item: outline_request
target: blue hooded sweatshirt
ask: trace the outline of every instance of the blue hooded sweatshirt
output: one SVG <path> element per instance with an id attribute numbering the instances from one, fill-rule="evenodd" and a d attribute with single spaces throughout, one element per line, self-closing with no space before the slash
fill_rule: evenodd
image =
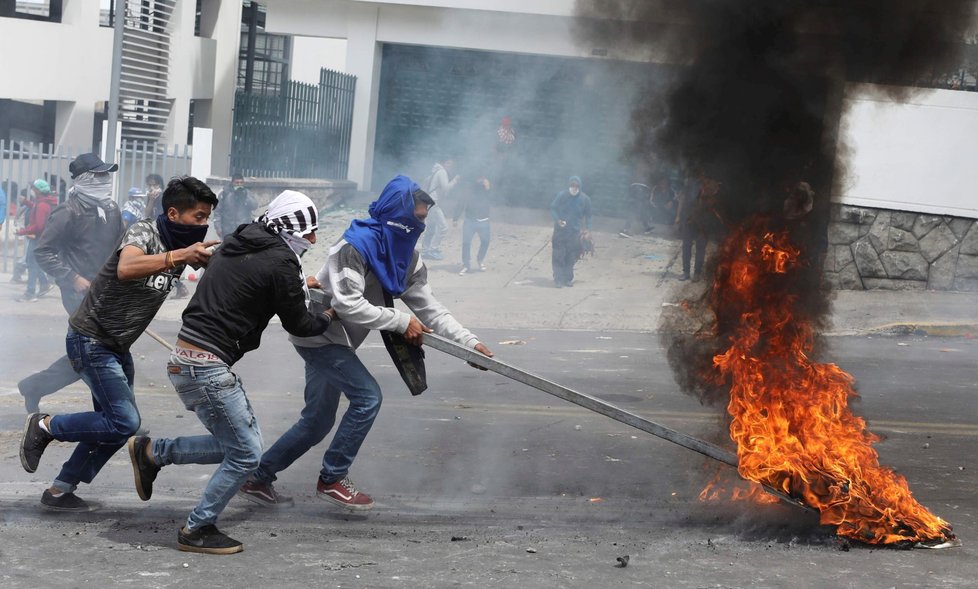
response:
<path id="1" fill-rule="evenodd" d="M 413 257 L 416 244 L 426 226 L 414 216 L 415 205 L 413 194 L 420 187 L 406 176 L 400 175 L 389 182 L 380 195 L 369 207 L 370 219 L 354 220 L 342 237 L 361 254 L 370 270 L 374 272 L 383 288 L 393 296 L 398 296 L 406 290 L 407 273 Z"/>

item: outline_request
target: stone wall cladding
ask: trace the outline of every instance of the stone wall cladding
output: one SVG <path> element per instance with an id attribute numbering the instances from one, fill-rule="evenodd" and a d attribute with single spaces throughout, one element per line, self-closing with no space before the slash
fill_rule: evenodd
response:
<path id="1" fill-rule="evenodd" d="M 872 289 L 905 290 L 943 290 L 978 291 L 978 221 L 972 219 L 832 204 L 828 233 L 828 249 L 824 267 L 827 279 L 835 288 L 855 290 Z"/>

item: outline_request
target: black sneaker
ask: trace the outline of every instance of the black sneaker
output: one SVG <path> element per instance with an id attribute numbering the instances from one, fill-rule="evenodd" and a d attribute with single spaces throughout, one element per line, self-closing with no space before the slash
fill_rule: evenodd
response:
<path id="1" fill-rule="evenodd" d="M 243 551 L 243 544 L 219 531 L 215 525 L 206 525 L 187 533 L 183 527 L 178 532 L 178 549 L 182 551 L 210 554 L 233 554 Z"/>
<path id="2" fill-rule="evenodd" d="M 49 415 L 41 413 L 33 413 L 27 417 L 20 449 L 20 457 L 23 468 L 29 473 L 35 473 L 40 459 L 46 447 L 54 438 L 40 427 L 40 422 Z"/>
<path id="3" fill-rule="evenodd" d="M 150 438 L 143 436 L 133 436 L 128 441 L 128 449 L 133 469 L 135 486 L 140 499 L 147 501 L 152 497 L 153 483 L 161 468 L 151 461 L 146 455 L 146 449 L 150 443 Z"/>
<path id="4" fill-rule="evenodd" d="M 49 490 L 45 490 L 42 495 L 41 502 L 43 508 L 51 511 L 72 512 L 87 512 L 92 510 L 91 506 L 73 493 L 65 493 L 55 496 Z"/>
<path id="5" fill-rule="evenodd" d="M 248 481 L 242 485 L 237 494 L 241 497 L 259 505 L 275 508 L 290 507 L 294 505 L 294 501 L 292 497 L 285 496 L 280 494 L 276 491 L 271 483 L 263 483 L 256 481 Z"/>

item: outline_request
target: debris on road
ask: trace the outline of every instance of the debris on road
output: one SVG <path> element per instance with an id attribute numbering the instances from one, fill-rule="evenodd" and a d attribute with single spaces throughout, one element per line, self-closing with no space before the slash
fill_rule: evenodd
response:
<path id="1" fill-rule="evenodd" d="M 525 340 L 513 339 L 511 340 L 506 340 L 498 342 L 500 346 L 501 345 L 526 345 L 527 343 Z"/>
<path id="2" fill-rule="evenodd" d="M 629 555 L 624 555 L 616 558 L 618 564 L 615 566 L 619 568 L 624 568 L 628 566 L 629 560 Z"/>

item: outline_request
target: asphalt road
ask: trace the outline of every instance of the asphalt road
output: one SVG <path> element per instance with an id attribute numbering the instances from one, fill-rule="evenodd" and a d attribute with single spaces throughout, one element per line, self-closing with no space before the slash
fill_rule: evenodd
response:
<path id="1" fill-rule="evenodd" d="M 152 501 L 144 504 L 135 496 L 127 454 L 121 452 L 80 496 L 101 503 L 99 511 L 82 515 L 53 515 L 39 510 L 38 498 L 71 448 L 67 445 L 51 446 L 34 476 L 21 470 L 16 452 L 25 413 L 12 383 L 46 364 L 61 352 L 62 318 L 0 317 L 4 345 L 0 361 L 0 578 L 2 587 L 181 587 L 204 582 L 215 587 L 450 587 L 461 586 L 586 587 L 978 587 L 978 497 L 974 445 L 978 431 L 978 341 L 966 339 L 837 337 L 829 340 L 828 357 L 859 379 L 861 398 L 857 410 L 885 440 L 878 445 L 883 462 L 905 475 L 920 502 L 952 523 L 964 546 L 943 551 L 879 549 L 855 546 L 847 552 L 814 518 L 793 507 L 699 502 L 695 496 L 719 467 L 689 451 L 431 350 L 428 355 L 429 391 L 413 399 L 400 382 L 377 336 L 371 336 L 361 353 L 385 390 L 384 408 L 351 474 L 357 484 L 376 499 L 378 507 L 367 515 L 346 515 L 314 497 L 322 445 L 281 474 L 276 488 L 296 497 L 296 507 L 274 513 L 235 499 L 220 521 L 221 528 L 247 544 L 244 554 L 227 557 L 192 556 L 174 550 L 175 533 L 194 504 L 213 467 L 172 465 L 161 472 Z M 722 439 L 717 412 L 678 392 L 656 335 L 615 332 L 476 330 L 500 358 L 674 428 L 710 439 Z M 268 444 L 294 421 L 302 404 L 302 363 L 277 327 L 267 332 L 262 349 L 247 356 L 238 366 Z M 164 375 L 165 351 L 145 336 L 134 347 L 140 408 L 152 436 L 202 432 L 196 418 L 182 409 Z M 86 409 L 86 388 L 76 385 L 42 403 L 42 409 L 55 413 Z M 178 324 L 159 321 L 153 328 L 172 341 Z M 627 568 L 616 568 L 618 556 L 630 556 Z"/>

